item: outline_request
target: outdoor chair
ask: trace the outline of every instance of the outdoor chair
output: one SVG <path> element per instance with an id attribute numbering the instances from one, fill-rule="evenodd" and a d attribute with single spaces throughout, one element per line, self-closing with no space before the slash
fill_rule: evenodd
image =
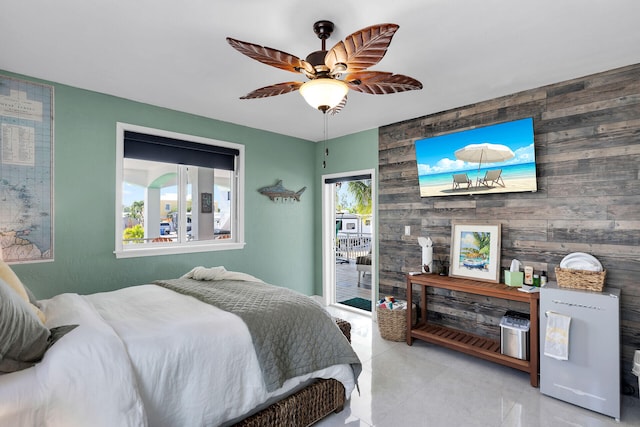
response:
<path id="1" fill-rule="evenodd" d="M 462 173 L 464 174 L 454 174 L 453 177 L 453 189 L 460 189 L 462 185 L 466 184 L 466 189 L 470 188 L 472 182 L 468 177 L 466 173 Z"/>
<path id="2" fill-rule="evenodd" d="M 358 279 L 357 286 L 360 287 L 361 274 L 363 278 L 367 272 L 371 274 L 372 268 L 371 253 L 367 254 L 368 255 L 360 256 L 356 257 L 356 269 L 358 273 Z"/>
<path id="3" fill-rule="evenodd" d="M 486 172 L 484 178 L 481 178 L 478 183 L 478 186 L 482 184 L 488 187 L 492 187 L 496 184 L 505 187 L 504 181 L 501 176 L 502 169 L 497 169 L 495 170 L 490 170 Z M 489 185 L 490 181 L 493 184 Z"/>

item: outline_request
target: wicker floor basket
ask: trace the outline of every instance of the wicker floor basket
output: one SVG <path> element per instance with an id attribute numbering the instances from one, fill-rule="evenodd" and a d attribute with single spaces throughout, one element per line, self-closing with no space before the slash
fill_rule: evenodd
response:
<path id="1" fill-rule="evenodd" d="M 376 308 L 378 327 L 382 338 L 392 341 L 402 341 L 406 340 L 407 313 L 405 309 L 399 309 L 391 310 L 378 307 Z M 416 306 L 412 303 L 412 318 L 414 325 L 417 318 Z"/>
<path id="2" fill-rule="evenodd" d="M 602 292 L 606 275 L 606 271 L 598 272 L 571 269 L 556 267 L 555 270 L 557 283 L 559 287 L 579 289 Z"/>

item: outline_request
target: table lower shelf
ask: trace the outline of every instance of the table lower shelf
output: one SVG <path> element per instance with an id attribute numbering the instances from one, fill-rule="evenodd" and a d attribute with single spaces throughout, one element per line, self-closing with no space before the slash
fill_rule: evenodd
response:
<path id="1" fill-rule="evenodd" d="M 484 337 L 482 337 L 440 325 L 420 323 L 411 329 L 410 334 L 411 337 L 439 345 L 497 363 L 530 373 L 531 367 L 530 362 L 526 360 L 522 360 L 505 355 L 501 353 L 500 342 Z"/>

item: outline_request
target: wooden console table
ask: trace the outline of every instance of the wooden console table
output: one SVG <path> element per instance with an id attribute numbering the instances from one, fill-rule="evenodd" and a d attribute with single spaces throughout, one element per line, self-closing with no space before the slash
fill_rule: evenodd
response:
<path id="1" fill-rule="evenodd" d="M 413 285 L 418 285 L 422 287 L 420 308 L 421 312 L 421 320 L 417 325 L 412 325 L 411 310 L 407 310 L 407 344 L 412 345 L 414 338 L 439 345 L 530 373 L 530 382 L 533 387 L 538 387 L 539 381 L 539 346 L 538 342 L 539 326 L 539 293 L 526 293 L 500 283 L 493 283 L 429 274 L 419 275 L 407 275 L 407 300 L 412 301 Z M 500 341 L 489 339 L 451 328 L 427 322 L 427 287 L 439 288 L 508 300 L 525 302 L 529 303 L 530 313 L 529 347 L 530 361 L 522 360 L 502 354 L 501 350 Z"/>

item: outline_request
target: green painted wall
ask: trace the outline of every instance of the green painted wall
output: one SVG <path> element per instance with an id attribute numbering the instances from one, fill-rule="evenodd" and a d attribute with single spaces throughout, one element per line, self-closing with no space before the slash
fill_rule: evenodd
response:
<path id="1" fill-rule="evenodd" d="M 322 169 L 322 164 L 324 152 L 324 142 L 316 142 L 316 159 L 315 163 L 316 179 L 314 183 L 314 195 L 316 206 L 316 214 L 314 225 L 315 253 L 314 265 L 315 269 L 315 295 L 322 295 L 323 289 L 322 266 L 322 177 L 324 175 L 370 169 L 374 169 L 377 176 L 378 156 L 378 129 L 373 129 L 326 141 L 329 151 L 329 155 L 326 160 L 326 168 Z M 377 218 L 373 229 L 377 231 Z M 377 200 L 377 193 L 372 196 Z"/>
<path id="2" fill-rule="evenodd" d="M 54 262 L 12 265 L 20 278 L 40 299 L 64 292 L 92 293 L 145 283 L 161 278 L 174 278 L 199 265 L 210 266 L 224 265 L 228 269 L 250 273 L 268 282 L 288 287 L 306 294 L 314 294 L 316 259 L 314 225 L 317 221 L 315 171 L 316 143 L 165 109 L 50 82 L 43 82 L 55 86 L 55 152 Z M 125 259 L 116 259 L 113 253 L 115 237 L 115 149 L 116 125 L 117 121 L 244 144 L 246 148 L 245 239 L 247 244 L 243 250 Z M 281 178 L 286 188 L 297 190 L 304 186 L 308 187 L 300 203 L 275 203 L 255 190 L 273 183 Z M 0 70 L 1 74 L 38 81 L 33 79 Z"/>

